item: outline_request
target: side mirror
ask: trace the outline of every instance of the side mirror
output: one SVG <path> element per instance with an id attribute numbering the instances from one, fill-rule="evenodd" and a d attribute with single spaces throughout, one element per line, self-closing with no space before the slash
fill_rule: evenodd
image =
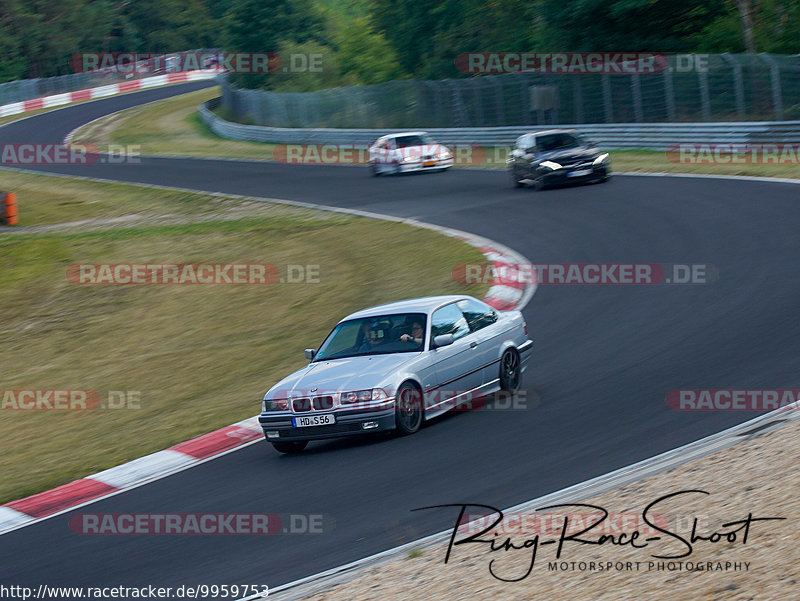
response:
<path id="1" fill-rule="evenodd" d="M 311 362 L 314 358 L 316 354 L 316 350 L 314 349 L 305 349 L 304 352 L 305 358 Z"/>
<path id="2" fill-rule="evenodd" d="M 537 152 L 537 148 L 534 146 L 524 149 L 527 154 L 534 154 Z"/>
<path id="3" fill-rule="evenodd" d="M 435 348 L 437 348 L 452 345 L 454 341 L 454 338 L 453 334 L 442 334 L 434 337 L 433 342 Z"/>

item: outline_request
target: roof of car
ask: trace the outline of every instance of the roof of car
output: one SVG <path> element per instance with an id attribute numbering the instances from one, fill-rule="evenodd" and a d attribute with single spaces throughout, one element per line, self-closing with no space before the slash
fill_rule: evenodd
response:
<path id="1" fill-rule="evenodd" d="M 441 296 L 430 296 L 393 302 L 364 309 L 351 314 L 342 320 L 343 321 L 355 318 L 370 317 L 372 316 L 414 312 L 419 313 L 427 313 L 440 306 L 454 301 L 473 298 L 465 295 L 443 295 Z"/>
<path id="2" fill-rule="evenodd" d="M 574 129 L 551 129 L 549 130 L 545 130 L 529 132 L 522 135 L 533 135 L 537 136 L 544 135 L 560 134 L 567 133 L 574 134 L 578 131 Z"/>
<path id="3" fill-rule="evenodd" d="M 381 137 L 385 139 L 402 136 L 417 135 L 426 135 L 429 133 L 425 131 L 410 131 L 406 132 L 402 132 L 387 134 Z"/>

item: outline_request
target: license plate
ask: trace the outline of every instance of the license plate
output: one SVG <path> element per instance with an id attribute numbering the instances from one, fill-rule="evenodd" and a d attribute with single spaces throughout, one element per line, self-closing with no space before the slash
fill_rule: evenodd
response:
<path id="1" fill-rule="evenodd" d="M 292 419 L 294 427 L 305 427 L 335 424 L 335 416 L 331 414 L 323 414 L 319 415 L 295 417 Z"/>
<path id="2" fill-rule="evenodd" d="M 423 165 L 425 167 L 429 167 L 437 165 L 435 160 L 430 160 L 432 161 L 425 161 Z"/>
<path id="3" fill-rule="evenodd" d="M 582 169 L 584 170 L 579 170 L 571 172 L 567 174 L 567 177 L 576 177 L 588 175 L 593 171 L 590 169 Z"/>

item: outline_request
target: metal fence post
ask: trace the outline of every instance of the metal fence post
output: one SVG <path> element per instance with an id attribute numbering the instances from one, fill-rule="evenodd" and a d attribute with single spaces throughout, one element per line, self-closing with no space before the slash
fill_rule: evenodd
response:
<path id="1" fill-rule="evenodd" d="M 498 81 L 496 77 L 492 76 L 492 83 L 494 84 L 496 101 L 497 104 L 498 120 L 501 125 L 506 125 L 504 98 L 502 84 Z M 523 122 L 527 123 L 527 119 Z"/>
<path id="2" fill-rule="evenodd" d="M 528 124 L 532 124 L 532 113 L 530 101 L 530 79 L 524 75 L 520 74 L 516 76 L 520 83 L 520 95 L 521 103 L 520 107 L 521 115 L 521 123 Z"/>
<path id="3" fill-rule="evenodd" d="M 437 127 L 441 127 L 444 119 L 443 114 L 443 109 L 441 95 L 435 82 L 431 81 L 422 82 L 429 90 L 430 95 L 433 101 L 435 109 L 435 119 Z"/>
<path id="4" fill-rule="evenodd" d="M 742 120 L 745 120 L 745 110 L 744 91 L 741 64 L 729 53 L 724 53 L 720 56 L 730 64 L 732 65 L 733 71 L 733 77 L 735 100 L 738 117 Z"/>
<path id="5" fill-rule="evenodd" d="M 640 123 L 644 121 L 643 116 L 642 101 L 640 77 L 638 73 L 631 74 L 631 83 L 633 100 L 634 110 L 634 116 L 635 122 Z"/>
<path id="6" fill-rule="evenodd" d="M 482 102 L 481 85 L 478 78 L 470 80 L 473 93 L 475 107 L 476 123 L 479 125 L 485 123 Z"/>
<path id="7" fill-rule="evenodd" d="M 608 123 L 613 123 L 613 110 L 611 90 L 610 77 L 608 74 L 602 74 L 602 78 L 603 98 L 605 122 Z"/>
<path id="8" fill-rule="evenodd" d="M 573 78 L 573 90 L 574 112 L 573 118 L 570 122 L 579 123 L 583 123 L 584 119 L 582 89 L 581 76 L 575 75 Z"/>
<path id="9" fill-rule="evenodd" d="M 671 71 L 672 67 L 668 67 L 664 72 L 664 83 L 668 121 L 674 122 L 676 119 L 676 112 L 675 99 L 672 75 Z"/>
<path id="10" fill-rule="evenodd" d="M 698 77 L 700 88 L 701 110 L 703 120 L 707 122 L 711 120 L 711 114 L 708 81 L 707 73 L 702 70 L 698 70 Z"/>
<path id="11" fill-rule="evenodd" d="M 783 106 L 780 79 L 780 71 L 778 63 L 773 57 L 766 53 L 759 53 L 759 55 L 770 67 L 770 73 L 772 93 L 773 105 L 776 120 L 783 120 Z"/>

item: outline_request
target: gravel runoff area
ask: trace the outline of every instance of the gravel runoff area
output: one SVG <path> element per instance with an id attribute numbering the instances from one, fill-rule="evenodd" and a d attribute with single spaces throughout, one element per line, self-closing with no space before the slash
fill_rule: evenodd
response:
<path id="1" fill-rule="evenodd" d="M 642 532 L 634 544 L 643 545 L 646 538 L 659 535 L 663 538 L 636 549 L 607 542 L 601 546 L 565 541 L 560 560 L 555 560 L 557 543 L 539 546 L 534 567 L 529 571 L 533 547 L 502 550 L 507 536 L 519 548 L 539 534 L 540 542 L 559 539 L 565 513 L 571 521 L 568 536 L 595 521 L 600 513 L 581 507 L 562 508 L 549 518 L 541 512 L 506 516 L 505 526 L 493 545 L 474 543 L 453 546 L 448 564 L 444 564 L 448 541 L 416 547 L 391 560 L 357 570 L 344 582 L 301 598 L 310 601 L 424 599 L 428 601 L 486 600 L 611 601 L 634 599 L 638 601 L 691 600 L 791 601 L 800 598 L 800 505 L 796 499 L 800 488 L 800 472 L 794 466 L 800 454 L 800 420 L 793 421 L 714 453 L 598 495 L 573 501 L 604 507 L 609 513 L 605 528 L 599 526 L 579 538 L 597 541 L 602 534 L 611 534 L 620 543 L 620 532 Z M 658 532 L 641 519 L 647 505 L 671 493 L 690 489 L 703 490 L 711 494 L 686 493 L 659 503 L 648 512 L 652 523 L 691 541 L 693 522 L 697 519 L 696 535 L 711 537 L 713 533 L 738 531 L 733 542 L 724 537 L 716 543 L 696 538 L 690 557 L 657 560 L 653 555 L 682 555 L 688 551 L 688 545 L 671 536 Z M 752 521 L 744 542 L 744 524 L 722 525 L 747 519 L 750 513 L 754 518 L 783 517 L 782 521 Z M 458 531 L 456 541 L 482 530 L 481 524 L 468 531 Z M 431 510 L 451 512 L 455 524 L 459 507 Z M 490 564 L 498 577 L 518 582 L 504 582 L 490 575 Z M 480 538 L 492 540 L 492 530 Z"/>

